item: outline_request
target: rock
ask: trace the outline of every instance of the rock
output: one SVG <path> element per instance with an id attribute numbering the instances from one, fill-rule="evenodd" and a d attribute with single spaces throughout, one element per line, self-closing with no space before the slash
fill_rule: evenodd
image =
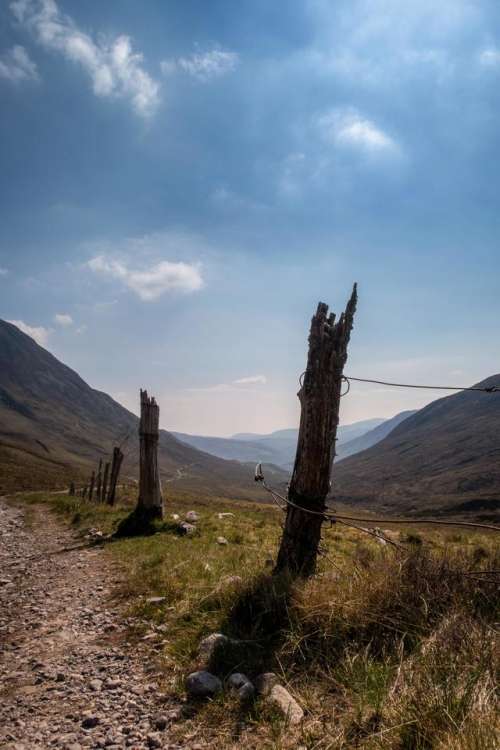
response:
<path id="1" fill-rule="evenodd" d="M 102 685 L 103 685 L 102 681 L 98 679 L 94 679 L 90 680 L 89 685 L 92 690 L 96 692 L 98 692 L 102 689 Z"/>
<path id="2" fill-rule="evenodd" d="M 244 685 L 251 682 L 245 674 L 241 673 L 232 673 L 227 680 L 228 687 L 238 690 Z"/>
<path id="3" fill-rule="evenodd" d="M 190 511 L 185 515 L 185 520 L 191 523 L 194 523 L 198 521 L 200 517 L 199 516 L 195 511 Z"/>
<path id="4" fill-rule="evenodd" d="M 225 576 L 221 578 L 215 589 L 217 593 L 225 589 L 232 587 L 236 587 L 243 583 L 243 579 L 239 576 L 235 575 L 233 576 Z"/>
<path id="5" fill-rule="evenodd" d="M 228 544 L 228 540 L 224 537 L 222 536 L 218 536 L 216 542 L 217 540 L 217 544 L 222 545 L 226 545 Z"/>
<path id="6" fill-rule="evenodd" d="M 190 535 L 195 533 L 197 528 L 193 525 L 185 522 L 181 522 L 178 527 L 179 531 L 182 535 Z"/>
<path id="7" fill-rule="evenodd" d="M 146 737 L 147 743 L 150 748 L 161 748 L 163 743 L 161 738 L 159 734 L 157 733 L 148 733 Z"/>
<path id="8" fill-rule="evenodd" d="M 253 700 L 255 696 L 255 690 L 254 686 L 251 682 L 247 682 L 239 688 L 238 692 L 238 696 L 241 702 L 249 702 Z"/>
<path id="9" fill-rule="evenodd" d="M 109 678 L 105 681 L 104 685 L 107 689 L 111 690 L 115 690 L 120 687 L 122 683 L 121 679 L 117 678 Z"/>
<path id="10" fill-rule="evenodd" d="M 217 649 L 221 649 L 225 647 L 230 643 L 230 639 L 226 636 L 220 633 L 213 633 L 201 640 L 198 652 L 199 656 L 203 661 L 208 662 L 212 657 Z"/>
<path id="11" fill-rule="evenodd" d="M 154 717 L 151 722 L 153 727 L 157 730 L 164 731 L 167 727 L 171 720 L 168 715 L 162 714 Z"/>
<path id="12" fill-rule="evenodd" d="M 164 596 L 155 596 L 153 597 L 149 597 L 146 599 L 146 603 L 151 604 L 158 604 L 163 603 L 168 598 Z"/>
<path id="13" fill-rule="evenodd" d="M 211 697 L 222 691 L 222 684 L 219 678 L 212 674 L 206 671 L 197 671 L 189 675 L 186 680 L 186 689 L 190 697 Z"/>
<path id="14" fill-rule="evenodd" d="M 180 520 L 180 516 L 178 514 L 174 513 L 175 514 L 171 514 L 171 518 L 175 521 L 179 521 Z"/>
<path id="15" fill-rule="evenodd" d="M 271 704 L 278 708 L 290 725 L 298 725 L 302 720 L 304 716 L 303 710 L 297 702 L 283 686 L 276 684 L 272 688 L 267 700 Z"/>
<path id="16" fill-rule="evenodd" d="M 88 716 L 83 719 L 81 723 L 81 726 L 85 729 L 90 729 L 96 727 L 99 723 L 99 717 L 95 716 L 91 715 L 93 716 Z"/>
<path id="17" fill-rule="evenodd" d="M 255 687 L 258 693 L 264 696 L 269 696 L 270 693 L 273 687 L 279 683 L 279 679 L 276 674 L 271 672 L 269 673 L 263 673 L 258 676 L 254 681 Z"/>
<path id="18" fill-rule="evenodd" d="M 218 513 L 218 518 L 221 520 L 226 517 L 234 517 L 235 514 L 231 512 L 222 512 Z"/>

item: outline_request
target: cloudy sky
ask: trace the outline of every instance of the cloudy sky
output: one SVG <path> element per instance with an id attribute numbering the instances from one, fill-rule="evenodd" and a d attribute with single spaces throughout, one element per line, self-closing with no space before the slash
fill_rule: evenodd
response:
<path id="1" fill-rule="evenodd" d="M 0 191 L 0 316 L 17 323 L 92 384 L 137 411 L 139 386 L 150 388 L 160 402 L 163 427 L 190 432 L 225 435 L 240 431 L 266 431 L 295 425 L 298 416 L 297 379 L 305 364 L 308 323 L 319 299 L 340 310 L 355 279 L 359 283 L 360 301 L 348 367 L 352 375 L 419 382 L 468 384 L 499 371 L 500 9 L 497 0 L 239 0 L 106 0 L 13 0 L 0 6 Z M 356 385 L 343 403 L 343 423 L 421 406 L 440 394 Z"/>

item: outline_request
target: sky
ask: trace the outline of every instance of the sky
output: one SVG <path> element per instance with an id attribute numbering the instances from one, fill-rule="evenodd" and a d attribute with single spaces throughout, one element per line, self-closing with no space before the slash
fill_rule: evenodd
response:
<path id="1" fill-rule="evenodd" d="M 305 367 L 309 321 L 320 299 L 340 312 L 357 280 L 359 301 L 346 372 L 354 376 L 419 383 L 468 385 L 500 371 L 498 340 L 500 257 L 500 5 L 494 0 L 261 0 L 106 0 L 14 0 L 0 5 L 0 317 L 14 322 L 93 385 L 137 413 L 141 386 L 158 397 L 163 428 L 222 437 L 241 431 L 266 432 L 298 424 L 297 379 Z M 391 416 L 404 409 L 419 408 L 442 393 L 355 384 L 342 403 L 341 422 Z"/>

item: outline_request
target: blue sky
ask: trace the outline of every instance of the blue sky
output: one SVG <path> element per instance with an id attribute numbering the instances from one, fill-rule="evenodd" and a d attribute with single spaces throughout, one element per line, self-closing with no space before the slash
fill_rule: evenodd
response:
<path id="1" fill-rule="evenodd" d="M 320 299 L 340 310 L 355 279 L 359 284 L 360 301 L 347 371 L 354 375 L 420 382 L 469 384 L 500 370 L 498 349 L 499 287 L 500 7 L 490 0 L 337 0 L 153 1 L 15 0 L 0 7 L 0 184 L 0 317 L 20 323 L 89 382 L 136 411 L 139 387 L 147 387 L 159 397 L 163 427 L 218 436 L 240 431 L 269 431 L 297 423 L 297 378 L 304 366 L 309 319 Z M 341 413 L 344 422 L 416 408 L 441 394 L 354 385 Z"/>

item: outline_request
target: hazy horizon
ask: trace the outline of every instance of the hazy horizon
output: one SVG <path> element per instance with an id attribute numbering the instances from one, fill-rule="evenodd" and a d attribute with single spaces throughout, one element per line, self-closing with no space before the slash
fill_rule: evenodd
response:
<path id="1" fill-rule="evenodd" d="M 302 0 L 283 2 L 213 0 L 209 7 L 194 0 L 136 3 L 131 0 L 80 3 L 75 0 L 13 0 L 0 7 L 0 91 L 3 107 L 0 135 L 2 205 L 0 209 L 0 317 L 17 323 L 91 384 L 137 413 L 139 388 L 146 387 L 160 402 L 162 427 L 173 431 L 226 437 L 238 432 L 268 433 L 298 424 L 298 377 L 305 367 L 309 321 L 320 299 L 341 312 L 355 280 L 359 283 L 359 301 L 346 372 L 354 376 L 419 383 L 469 385 L 499 371 L 496 322 L 500 311 L 498 242 L 500 47 L 500 8 L 489 0 L 398 1 L 351 0 Z M 418 408 L 446 394 L 355 384 L 341 405 L 342 424 Z"/>

